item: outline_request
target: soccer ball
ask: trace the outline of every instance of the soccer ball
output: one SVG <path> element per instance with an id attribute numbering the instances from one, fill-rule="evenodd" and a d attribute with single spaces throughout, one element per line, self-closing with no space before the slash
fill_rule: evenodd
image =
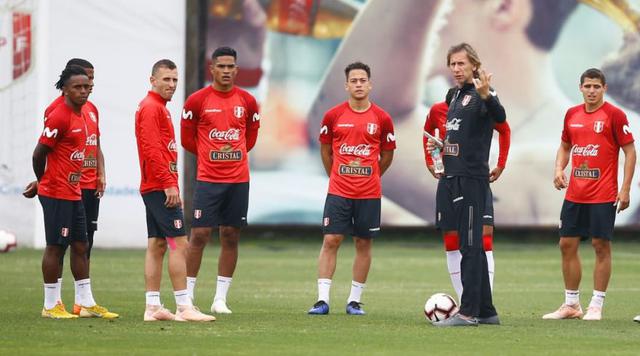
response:
<path id="1" fill-rule="evenodd" d="M 3 253 L 11 251 L 17 248 L 17 239 L 15 235 L 14 234 L 4 230 L 0 230 L 0 253 Z"/>
<path id="2" fill-rule="evenodd" d="M 444 293 L 437 293 L 433 295 L 426 301 L 424 309 L 424 313 L 427 319 L 432 322 L 440 321 L 445 320 L 454 315 L 458 311 L 458 307 L 456 302 L 451 296 Z"/>

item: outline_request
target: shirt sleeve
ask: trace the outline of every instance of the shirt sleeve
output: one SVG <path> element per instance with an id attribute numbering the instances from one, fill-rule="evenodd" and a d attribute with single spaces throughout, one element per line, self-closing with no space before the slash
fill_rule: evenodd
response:
<path id="1" fill-rule="evenodd" d="M 247 109 L 248 113 L 246 125 L 246 130 L 245 135 L 247 152 L 251 150 L 254 147 L 257 140 L 258 130 L 260 126 L 260 122 L 259 107 L 254 97 L 248 94 L 244 96 L 247 103 Z"/>
<path id="2" fill-rule="evenodd" d="M 562 134 L 561 136 L 561 140 L 564 142 L 571 143 L 571 139 L 569 130 L 568 129 L 568 122 L 567 124 L 568 119 L 570 116 L 570 111 L 567 111 L 567 113 L 565 115 L 564 121 Z"/>
<path id="3" fill-rule="evenodd" d="M 389 115 L 385 115 L 382 117 L 381 144 L 381 150 L 394 150 L 396 147 L 394 128 L 392 120 Z"/>
<path id="4" fill-rule="evenodd" d="M 319 141 L 323 144 L 332 144 L 333 140 L 333 131 L 332 133 L 333 128 L 334 114 L 331 112 L 327 112 L 324 117 L 322 121 L 319 136 Z"/>
<path id="5" fill-rule="evenodd" d="M 181 123 L 181 144 L 186 150 L 194 154 L 197 154 L 197 126 L 202 105 L 201 100 L 198 95 L 190 95 L 184 105 Z"/>
<path id="6" fill-rule="evenodd" d="M 613 114 L 612 121 L 612 129 L 614 137 L 619 146 L 621 147 L 633 142 L 634 140 L 629 124 L 626 114 L 620 110 L 616 110 Z"/>
<path id="7" fill-rule="evenodd" d="M 495 90 L 491 87 L 489 97 L 484 101 L 488 116 L 494 121 L 498 123 L 504 122 L 506 119 L 506 115 L 505 110 L 499 100 Z"/>
<path id="8" fill-rule="evenodd" d="M 429 166 L 434 165 L 433 160 L 430 154 L 427 149 L 427 147 L 428 137 L 424 134 L 423 135 L 423 139 L 422 137 L 423 144 L 423 148 L 425 160 L 426 165 Z M 430 119 L 431 115 L 431 110 L 430 112 L 426 118 L 423 130 L 425 134 L 426 133 L 432 134 L 433 136 L 434 130 L 434 129 L 432 125 L 432 120 Z"/>
<path id="9" fill-rule="evenodd" d="M 506 121 L 502 123 L 496 123 L 495 128 L 499 135 L 499 149 L 498 164 L 497 162 L 498 167 L 505 168 L 510 147 L 510 127 Z"/>
<path id="10" fill-rule="evenodd" d="M 38 143 L 45 145 L 53 149 L 57 144 L 64 136 L 69 127 L 69 116 L 59 112 L 55 110 L 47 116 L 44 122 L 44 128 L 42 133 L 39 139 Z"/>
<path id="11" fill-rule="evenodd" d="M 139 124 L 140 130 L 138 138 L 145 162 L 149 165 L 151 174 L 153 175 L 154 179 L 162 183 L 164 189 L 175 186 L 174 179 L 170 172 L 169 164 L 163 157 L 162 151 L 166 149 L 161 140 L 161 135 L 158 121 L 158 117 L 164 117 L 164 113 L 156 108 L 152 107 L 141 107 L 139 115 Z"/>

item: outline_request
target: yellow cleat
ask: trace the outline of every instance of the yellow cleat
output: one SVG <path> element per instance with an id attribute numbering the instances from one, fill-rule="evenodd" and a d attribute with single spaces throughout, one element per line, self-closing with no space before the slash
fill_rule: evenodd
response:
<path id="1" fill-rule="evenodd" d="M 78 316 L 67 312 L 63 304 L 58 302 L 53 308 L 49 309 L 42 309 L 41 316 L 45 318 L 60 319 L 74 319 L 78 318 Z"/>
<path id="2" fill-rule="evenodd" d="M 94 317 L 106 319 L 114 319 L 119 317 L 119 314 L 114 313 L 109 311 L 105 308 L 97 304 L 91 307 L 86 307 L 82 306 L 80 311 L 79 316 L 83 318 L 89 318 Z"/>
<path id="3" fill-rule="evenodd" d="M 80 306 L 82 305 L 76 304 L 74 303 L 73 307 L 72 314 L 79 315 L 82 307 Z"/>

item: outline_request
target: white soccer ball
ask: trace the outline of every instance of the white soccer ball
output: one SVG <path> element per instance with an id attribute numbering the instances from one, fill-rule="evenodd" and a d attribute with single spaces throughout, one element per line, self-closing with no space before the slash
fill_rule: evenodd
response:
<path id="1" fill-rule="evenodd" d="M 3 253 L 11 251 L 17 248 L 17 240 L 16 236 L 12 233 L 4 230 L 0 230 L 0 253 Z"/>
<path id="2" fill-rule="evenodd" d="M 445 320 L 450 317 L 454 315 L 458 311 L 458 307 L 456 302 L 451 296 L 444 293 L 436 293 L 430 297 L 426 302 L 424 308 L 424 313 L 427 319 L 432 322 L 440 321 Z"/>

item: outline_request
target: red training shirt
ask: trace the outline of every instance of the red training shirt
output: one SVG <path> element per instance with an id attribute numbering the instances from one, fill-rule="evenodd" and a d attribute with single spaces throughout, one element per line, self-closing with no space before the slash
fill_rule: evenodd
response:
<path id="1" fill-rule="evenodd" d="M 228 92 L 221 92 L 216 90 L 210 85 L 188 96 L 184 106 L 181 123 L 181 140 L 183 148 L 197 155 L 197 180 L 216 183 L 241 183 L 249 181 L 249 168 L 247 154 L 255 144 L 260 121 L 258 106 L 254 97 L 246 91 L 236 87 Z"/>
<path id="2" fill-rule="evenodd" d="M 141 194 L 153 191 L 160 191 L 173 187 L 178 188 L 177 153 L 177 145 L 175 141 L 175 135 L 170 113 L 166 108 L 166 101 L 157 92 L 149 91 L 147 95 L 139 104 L 135 117 L 135 132 L 137 143 L 141 174 L 140 190 Z"/>
<path id="3" fill-rule="evenodd" d="M 325 114 L 321 126 L 319 141 L 323 144 L 332 144 L 333 162 L 330 176 L 328 193 L 346 198 L 357 199 L 372 199 L 381 197 L 381 185 L 379 163 L 379 157 L 381 150 L 394 150 L 396 146 L 392 118 L 383 110 L 372 102 L 369 109 L 363 112 L 357 112 L 352 110 L 347 101 L 331 109 Z"/>
<path id="4" fill-rule="evenodd" d="M 590 113 L 586 112 L 584 104 L 570 108 L 565 115 L 564 126 L 561 139 L 571 145 L 571 158 L 572 164 L 571 175 L 565 199 L 577 203 L 600 203 L 615 202 L 618 192 L 618 160 L 620 147 L 634 142 L 626 115 L 621 110 L 606 102 L 597 110 Z"/>

